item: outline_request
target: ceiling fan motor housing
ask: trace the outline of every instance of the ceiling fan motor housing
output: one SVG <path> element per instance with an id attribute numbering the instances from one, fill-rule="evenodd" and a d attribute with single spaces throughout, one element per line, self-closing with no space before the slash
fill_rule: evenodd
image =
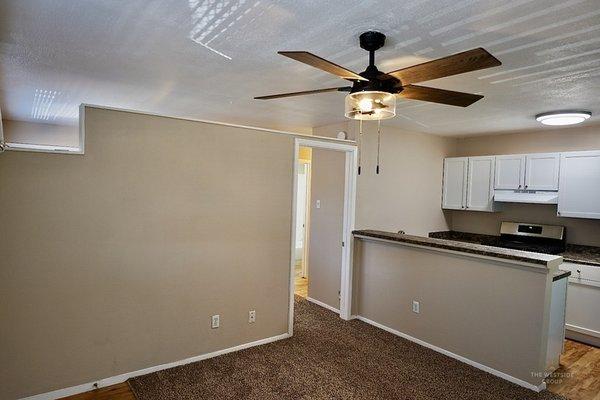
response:
<path id="1" fill-rule="evenodd" d="M 384 46 L 386 37 L 383 33 L 375 31 L 368 31 L 363 33 L 359 37 L 360 47 L 369 51 L 369 65 L 365 71 L 358 73 L 369 81 L 355 81 L 350 92 L 353 93 L 363 91 L 379 91 L 391 93 L 398 93 L 403 90 L 399 80 L 378 70 L 375 64 L 374 52 Z"/>
<path id="2" fill-rule="evenodd" d="M 370 52 L 375 51 L 384 46 L 386 37 L 383 33 L 375 31 L 368 31 L 363 33 L 359 37 L 360 47 Z"/>

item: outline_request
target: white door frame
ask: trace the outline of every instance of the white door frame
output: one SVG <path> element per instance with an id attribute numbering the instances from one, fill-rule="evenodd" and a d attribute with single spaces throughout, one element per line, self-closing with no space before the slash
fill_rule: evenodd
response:
<path id="1" fill-rule="evenodd" d="M 297 178 L 300 146 L 346 152 L 345 163 L 345 183 L 344 198 L 342 263 L 341 270 L 340 301 L 340 318 L 347 320 L 351 319 L 352 277 L 353 237 L 352 233 L 355 225 L 355 215 L 357 170 L 358 166 L 357 161 L 358 150 L 356 145 L 348 143 L 333 142 L 312 139 L 296 138 L 294 146 L 293 181 L 292 214 L 290 256 L 289 305 L 288 334 L 293 335 L 294 303 L 294 297 L 295 281 L 294 277 L 295 265 L 296 223 L 296 210 L 298 206 L 297 197 Z"/>
<path id="2" fill-rule="evenodd" d="M 306 169 L 306 186 L 305 209 L 305 217 L 303 233 L 304 233 L 303 243 L 302 268 L 302 278 L 308 278 L 308 267 L 309 247 L 308 249 L 310 226 L 310 215 L 311 193 L 310 189 L 311 187 L 311 172 L 312 172 L 310 160 L 300 160 L 300 163 L 304 164 Z"/>

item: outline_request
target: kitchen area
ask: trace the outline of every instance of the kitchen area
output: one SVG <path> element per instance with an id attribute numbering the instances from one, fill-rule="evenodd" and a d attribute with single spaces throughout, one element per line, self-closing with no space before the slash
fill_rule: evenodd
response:
<path id="1" fill-rule="evenodd" d="M 576 151 L 446 157 L 443 162 L 441 208 L 449 221 L 448 228 L 417 236 L 399 232 L 364 229 L 354 231 L 354 297 L 352 311 L 357 318 L 534 391 L 540 391 L 552 385 L 557 375 L 563 383 L 564 364 L 562 358 L 572 343 L 600 347 L 600 151 Z M 589 361 L 586 368 L 578 370 L 579 378 L 593 375 L 597 367 Z M 595 393 L 596 379 L 592 379 L 588 389 Z"/>
<path id="2" fill-rule="evenodd" d="M 452 230 L 444 232 L 431 232 L 429 237 L 563 256 L 561 270 L 570 271 L 567 300 L 565 332 L 567 338 L 600 347 L 600 222 L 600 185 L 600 151 L 573 151 L 566 152 L 445 158 L 444 163 L 442 209 L 447 210 L 458 210 L 452 212 Z"/>

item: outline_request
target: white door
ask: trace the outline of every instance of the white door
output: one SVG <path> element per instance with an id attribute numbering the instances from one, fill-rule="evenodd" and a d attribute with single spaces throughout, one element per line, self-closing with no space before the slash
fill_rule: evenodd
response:
<path id="1" fill-rule="evenodd" d="M 496 156 L 495 165 L 495 179 L 494 188 L 498 189 L 515 190 L 522 189 L 525 185 L 524 181 L 525 177 L 525 155 L 504 155 L 500 156 Z"/>
<path id="2" fill-rule="evenodd" d="M 600 219 L 600 151 L 583 151 L 579 152 L 562 153 L 560 163 L 560 183 L 558 205 L 558 215 L 564 217 L 571 217 Z"/>
<path id="3" fill-rule="evenodd" d="M 526 156 L 526 164 L 525 189 L 532 190 L 558 190 L 559 182 L 559 177 L 560 153 L 540 153 L 538 154 L 530 154 Z"/>
<path id="4" fill-rule="evenodd" d="M 468 157 L 461 157 L 459 158 L 446 158 L 444 161 L 443 184 L 443 190 L 442 209 L 465 209 L 465 198 L 467 182 L 467 177 Z"/>
<path id="5" fill-rule="evenodd" d="M 476 211 L 493 211 L 493 192 L 494 188 L 495 156 L 485 156 L 483 157 L 469 157 L 468 166 L 467 183 L 466 209 Z"/>

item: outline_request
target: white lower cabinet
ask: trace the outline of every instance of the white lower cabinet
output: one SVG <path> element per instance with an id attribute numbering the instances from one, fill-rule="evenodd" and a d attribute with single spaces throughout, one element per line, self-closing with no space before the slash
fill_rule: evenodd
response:
<path id="1" fill-rule="evenodd" d="M 444 161 L 443 190 L 442 209 L 449 209 L 479 211 L 494 211 L 493 205 L 495 160 L 495 156 L 486 156 L 482 157 L 467 157 L 447 158 Z"/>
<path id="2" fill-rule="evenodd" d="M 571 271 L 572 275 L 568 278 L 569 284 L 567 299 L 566 322 L 566 337 L 588 343 L 596 346 L 600 346 L 600 312 L 597 311 L 600 304 L 600 267 L 566 262 L 560 265 L 560 269 Z"/>

